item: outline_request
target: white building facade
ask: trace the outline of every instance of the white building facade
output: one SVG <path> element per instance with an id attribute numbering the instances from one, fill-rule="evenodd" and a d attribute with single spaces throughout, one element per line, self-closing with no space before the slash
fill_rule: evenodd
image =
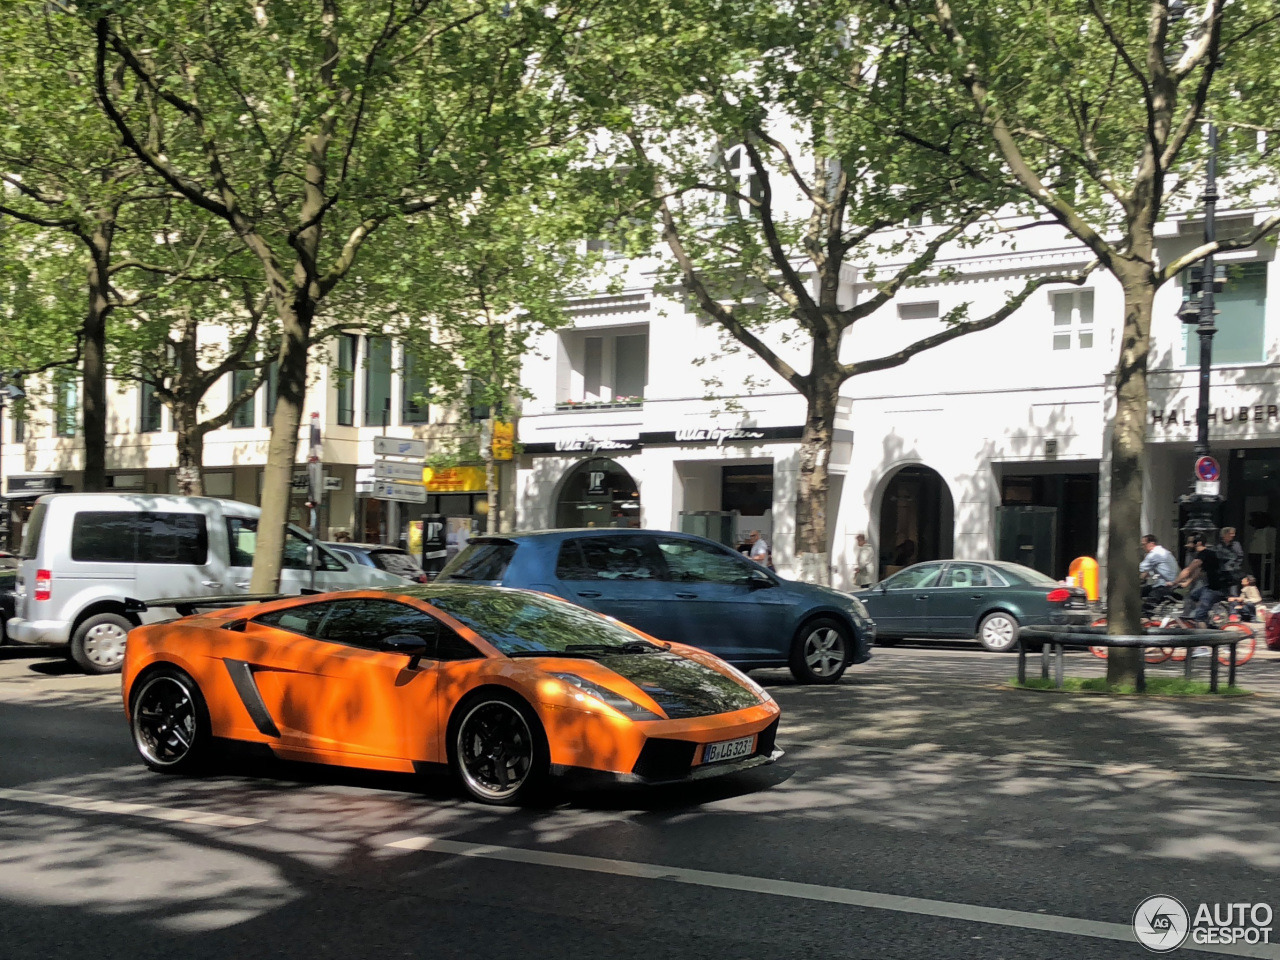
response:
<path id="1" fill-rule="evenodd" d="M 1106 557 L 1110 382 L 1117 358 L 1123 311 L 1121 289 L 1108 274 L 1097 270 L 1082 287 L 1046 284 L 1004 323 L 919 355 L 899 367 L 850 379 L 841 390 L 827 518 L 833 585 L 850 587 L 855 534 L 864 533 L 877 552 L 882 576 L 912 561 L 949 557 L 1016 560 L 1063 578 L 1075 556 Z M 654 261 L 614 261 L 621 289 L 574 303 L 572 327 L 545 336 L 525 369 L 524 384 L 533 396 L 521 414 L 517 498 L 519 526 L 529 528 L 595 525 L 683 530 L 738 544 L 756 528 L 770 541 L 779 571 L 794 574 L 795 475 L 805 402 L 750 351 L 726 352 L 720 331 L 678 294 L 656 284 Z M 1222 521 L 1239 527 L 1265 593 L 1276 593 L 1273 522 L 1280 516 L 1280 321 L 1272 247 L 1262 245 L 1220 257 L 1231 268 L 1228 289 L 1220 295 L 1211 398 L 1212 449 L 1224 466 Z M 1033 277 L 1075 275 L 1093 258 L 1059 226 L 1047 221 L 1019 232 L 1016 248 L 995 238 L 982 246 L 943 251 L 935 280 L 905 289 L 887 306 L 850 329 L 845 360 L 885 355 L 941 329 L 948 311 L 967 302 L 971 319 L 986 316 Z M 1196 337 L 1176 316 L 1183 289 L 1176 280 L 1157 295 L 1151 359 L 1151 402 L 1144 526 L 1167 544 L 1178 542 L 1179 496 L 1191 490 L 1198 355 Z M 1194 217 L 1167 223 L 1160 241 L 1162 259 L 1180 254 L 1201 238 L 1204 225 Z M 1219 213 L 1219 235 L 1245 229 L 1262 218 L 1255 210 Z M 805 345 L 774 338 L 769 342 L 800 370 L 806 370 Z M 867 296 L 868 285 L 849 269 L 844 302 Z"/>

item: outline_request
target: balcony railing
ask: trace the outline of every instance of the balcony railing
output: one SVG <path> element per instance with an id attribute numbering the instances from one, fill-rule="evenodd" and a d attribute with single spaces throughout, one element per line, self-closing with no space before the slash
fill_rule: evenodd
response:
<path id="1" fill-rule="evenodd" d="M 635 409 L 643 408 L 644 397 L 621 397 L 608 401 L 586 400 L 569 400 L 556 402 L 555 408 L 557 412 L 594 410 Z"/>

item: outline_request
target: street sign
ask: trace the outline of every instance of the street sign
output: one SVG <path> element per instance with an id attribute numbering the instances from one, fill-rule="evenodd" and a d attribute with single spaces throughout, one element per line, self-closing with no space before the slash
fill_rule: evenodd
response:
<path id="1" fill-rule="evenodd" d="M 392 480 L 375 480 L 372 484 L 372 496 L 377 499 L 414 503 L 425 503 L 427 499 L 427 491 L 420 483 L 416 484 L 408 483 Z"/>
<path id="2" fill-rule="evenodd" d="M 307 494 L 310 483 L 308 472 L 294 472 L 291 481 L 291 493 L 296 494 Z M 324 490 L 328 492 L 339 491 L 343 490 L 343 478 L 325 474 L 323 478 Z"/>
<path id="3" fill-rule="evenodd" d="M 1196 495 L 1205 496 L 1220 496 L 1220 481 L 1214 481 L 1197 481 L 1195 484 L 1195 491 Z"/>
<path id="4" fill-rule="evenodd" d="M 379 459 L 374 462 L 374 475 L 375 479 L 400 480 L 418 484 L 422 484 L 423 468 L 422 463 Z"/>
<path id="5" fill-rule="evenodd" d="M 418 439 L 406 439 L 382 436 L 374 436 L 374 455 L 379 456 L 388 456 L 412 458 L 423 460 L 427 457 L 427 448 L 426 441 Z"/>
<path id="6" fill-rule="evenodd" d="M 1194 474 L 1197 481 L 1206 482 L 1216 482 L 1220 480 L 1220 468 L 1218 462 L 1212 456 L 1201 456 L 1195 461 Z"/>

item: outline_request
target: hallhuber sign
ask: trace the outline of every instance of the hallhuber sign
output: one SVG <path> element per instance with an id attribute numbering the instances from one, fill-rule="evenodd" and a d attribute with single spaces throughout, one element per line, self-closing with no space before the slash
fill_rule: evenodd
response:
<path id="1" fill-rule="evenodd" d="M 1280 421 L 1280 405 L 1269 404 L 1209 409 L 1208 420 L 1210 424 L 1234 424 L 1241 425 L 1251 422 L 1259 423 Z M 1166 411 L 1152 408 L 1150 422 L 1152 427 L 1162 427 L 1166 429 L 1181 426 L 1196 426 L 1196 411 L 1194 407 L 1189 409 L 1177 408 Z"/>

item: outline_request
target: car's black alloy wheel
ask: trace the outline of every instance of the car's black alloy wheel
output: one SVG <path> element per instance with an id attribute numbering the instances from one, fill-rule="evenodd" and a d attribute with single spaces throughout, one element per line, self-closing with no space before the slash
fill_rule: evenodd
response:
<path id="1" fill-rule="evenodd" d="M 504 691 L 482 692 L 464 703 L 457 710 L 457 722 L 452 724 L 451 759 L 460 782 L 473 798 L 488 804 L 515 804 L 532 797 L 543 784 L 549 764 L 548 750 L 545 736 L 537 717 L 524 701 Z"/>
<path id="2" fill-rule="evenodd" d="M 204 761 L 210 735 L 210 727 L 206 706 L 197 686 L 189 676 L 175 669 L 164 668 L 146 675 L 140 682 L 133 699 L 131 728 L 135 747 L 150 768 L 167 772 L 191 771 Z"/>

